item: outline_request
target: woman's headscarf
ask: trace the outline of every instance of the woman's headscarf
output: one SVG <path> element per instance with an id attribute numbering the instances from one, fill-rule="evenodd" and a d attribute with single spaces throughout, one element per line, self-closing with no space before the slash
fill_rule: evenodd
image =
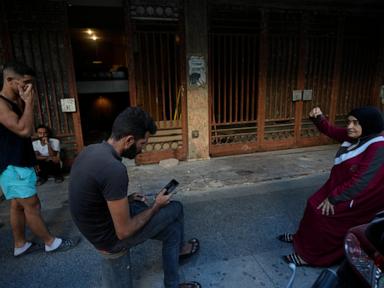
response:
<path id="1" fill-rule="evenodd" d="M 365 107 L 357 108 L 351 111 L 348 115 L 354 116 L 359 122 L 359 123 L 362 128 L 362 133 L 361 137 L 363 137 L 369 135 L 381 133 L 384 129 L 384 122 L 383 115 L 381 111 L 375 107 L 371 106 L 367 106 Z"/>

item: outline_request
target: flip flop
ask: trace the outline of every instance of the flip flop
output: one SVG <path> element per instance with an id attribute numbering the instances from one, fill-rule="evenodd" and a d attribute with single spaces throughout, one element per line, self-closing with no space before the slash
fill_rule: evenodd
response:
<path id="1" fill-rule="evenodd" d="M 31 246 L 26 250 L 22 253 L 18 255 L 14 255 L 14 257 L 19 257 L 36 252 L 40 250 L 43 251 L 43 246 L 45 245 L 41 244 L 38 244 L 34 242 L 31 242 Z"/>
<path id="2" fill-rule="evenodd" d="M 290 233 L 286 233 L 282 234 L 278 236 L 277 235 L 277 239 L 283 242 L 288 243 L 292 243 L 293 241 L 293 237 L 294 235 Z"/>
<path id="3" fill-rule="evenodd" d="M 190 281 L 192 282 L 187 282 L 181 283 L 180 282 L 179 287 L 183 287 L 184 285 L 184 287 L 188 285 L 191 288 L 200 288 L 202 287 L 201 284 L 195 281 Z"/>
<path id="4" fill-rule="evenodd" d="M 297 253 L 293 253 L 291 254 L 287 254 L 289 255 L 282 256 L 282 258 L 287 264 L 291 264 L 291 263 L 297 266 L 298 267 L 305 266 L 309 266 L 309 264 L 305 263 Z"/>
<path id="5" fill-rule="evenodd" d="M 200 244 L 198 239 L 197 238 L 193 238 L 189 240 L 186 242 L 192 244 L 192 247 L 190 252 L 179 256 L 179 260 L 184 260 L 189 258 L 198 252 L 200 248 Z"/>

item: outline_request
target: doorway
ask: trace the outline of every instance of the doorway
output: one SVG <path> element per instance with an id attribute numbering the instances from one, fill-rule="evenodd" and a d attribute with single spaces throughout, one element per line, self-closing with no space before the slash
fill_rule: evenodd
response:
<path id="1" fill-rule="evenodd" d="M 116 116 L 130 104 L 128 81 L 128 71 L 126 63 L 126 47 L 124 39 L 124 15 L 122 7 L 98 7 L 72 6 L 68 10 L 69 27 L 70 31 L 79 103 L 84 144 L 87 145 L 105 140 L 110 136 L 110 130 Z"/>

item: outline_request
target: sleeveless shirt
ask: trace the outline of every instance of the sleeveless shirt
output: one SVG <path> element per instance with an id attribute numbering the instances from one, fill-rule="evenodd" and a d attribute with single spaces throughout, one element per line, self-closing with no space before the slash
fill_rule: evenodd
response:
<path id="1" fill-rule="evenodd" d="M 20 136 L 7 129 L 4 125 L 0 124 L 0 174 L 6 169 L 8 165 L 12 165 L 20 167 L 33 167 L 36 163 L 36 159 L 35 154 L 33 150 L 32 142 L 30 137 L 26 138 Z M 11 109 L 20 117 L 22 116 L 22 112 L 18 106 L 18 105 L 14 103 L 5 97 L 0 94 L 0 98 L 1 98 L 11 105 Z"/>

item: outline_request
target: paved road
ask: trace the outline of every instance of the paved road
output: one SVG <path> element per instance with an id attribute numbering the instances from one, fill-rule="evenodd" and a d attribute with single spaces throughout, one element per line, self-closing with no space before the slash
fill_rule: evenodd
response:
<path id="1" fill-rule="evenodd" d="M 182 183 L 194 182 L 196 186 L 184 184 L 175 198 L 183 202 L 185 206 L 186 237 L 196 236 L 200 239 L 202 247 L 198 255 L 181 267 L 182 279 L 199 281 L 205 287 L 241 288 L 268 287 L 285 287 L 291 274 L 288 267 L 279 257 L 292 251 L 289 244 L 282 243 L 274 238 L 284 231 L 294 231 L 302 214 L 307 197 L 322 185 L 327 177 L 334 149 L 330 147 L 317 151 L 305 150 L 292 155 L 292 150 L 287 152 L 285 157 L 272 153 L 256 156 L 214 159 L 214 161 L 182 164 L 171 173 L 157 166 L 130 167 L 131 174 L 142 180 L 158 170 L 151 181 L 132 181 L 132 185 L 145 193 L 152 191 L 155 184 L 157 188 L 178 169 L 186 178 L 177 175 Z M 0 287 L 101 287 L 100 265 L 98 256 L 90 245 L 84 239 L 76 249 L 67 252 L 46 255 L 43 251 L 17 259 L 11 255 L 12 239 L 9 224 L 5 224 L 0 230 Z M 68 212 L 66 187 L 68 180 L 58 186 L 51 180 L 39 189 L 43 210 L 43 214 L 52 232 L 58 235 L 73 236 L 80 235 L 71 220 Z M 150 241 L 134 248 L 132 252 L 133 273 L 135 277 L 135 287 L 141 288 L 161 287 L 162 271 L 160 259 L 161 247 L 157 241 Z M 296 281 L 294 287 L 310 287 L 321 270 L 313 268 L 298 268 Z M 267 181 L 248 181 L 254 178 L 254 169 L 261 169 L 247 160 L 250 157 L 259 157 L 258 162 L 270 177 Z M 272 165 L 285 166 L 285 176 L 274 176 L 268 163 L 278 155 L 279 161 Z M 0 216 L 6 223 L 8 216 L 8 204 L 4 201 L 0 206 Z M 213 168 L 226 173 L 227 177 L 215 178 Z M 224 163 L 234 163 L 231 169 Z M 243 176 L 241 184 L 238 178 Z M 292 164 L 295 158 L 297 163 Z"/>

